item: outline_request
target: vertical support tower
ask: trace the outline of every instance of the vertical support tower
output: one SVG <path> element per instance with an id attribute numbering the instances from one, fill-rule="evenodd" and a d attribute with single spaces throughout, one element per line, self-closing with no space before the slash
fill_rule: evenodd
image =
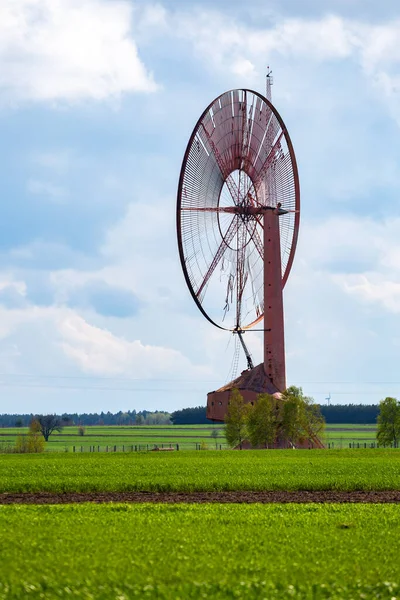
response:
<path id="1" fill-rule="evenodd" d="M 178 190 L 177 217 L 178 246 L 184 275 L 193 299 L 202 313 L 214 326 L 238 334 L 247 358 L 247 368 L 231 382 L 207 395 L 207 417 L 217 421 L 223 421 L 233 389 L 238 387 L 246 402 L 255 402 L 259 393 L 277 394 L 286 390 L 283 292 L 293 261 L 297 241 L 300 213 L 300 193 L 296 160 L 290 137 L 282 119 L 271 101 L 272 76 L 269 70 L 266 81 L 266 97 L 252 90 L 231 90 L 214 99 L 200 117 L 189 140 L 182 166 Z M 263 332 L 264 362 L 254 367 L 242 336 L 250 329 Z"/>
<path id="2" fill-rule="evenodd" d="M 264 214 L 264 250 L 265 254 L 264 263 L 264 373 L 277 390 L 283 392 L 286 388 L 285 350 L 284 335 L 284 320 L 283 305 L 280 238 L 279 223 L 279 207 L 274 210 L 267 210 Z"/>

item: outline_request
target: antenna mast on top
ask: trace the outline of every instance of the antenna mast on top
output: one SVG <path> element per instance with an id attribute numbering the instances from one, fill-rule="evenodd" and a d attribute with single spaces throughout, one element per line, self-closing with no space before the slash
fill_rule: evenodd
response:
<path id="1" fill-rule="evenodd" d="M 272 71 L 269 66 L 267 66 L 266 85 L 266 97 L 270 102 L 272 98 L 271 90 L 271 86 L 273 85 L 273 83 Z"/>

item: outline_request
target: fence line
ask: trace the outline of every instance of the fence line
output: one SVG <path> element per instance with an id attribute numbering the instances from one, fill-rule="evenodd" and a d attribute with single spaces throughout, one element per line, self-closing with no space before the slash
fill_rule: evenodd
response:
<path id="1" fill-rule="evenodd" d="M 89 453 L 101 452 L 110 453 L 122 452 L 123 453 L 159 451 L 180 451 L 182 448 L 180 444 L 174 443 L 176 444 L 127 444 L 119 446 L 115 445 L 105 445 L 107 446 L 93 445 L 88 446 L 80 445 L 75 445 L 71 447 L 66 446 L 64 450 L 65 452 L 80 453 L 88 452 Z M 195 443 L 193 449 L 198 450 L 208 450 L 209 448 L 203 444 L 199 443 Z M 223 450 L 223 445 L 221 444 L 216 444 L 215 450 Z M 186 444 L 183 449 L 191 449 Z"/>
<path id="2" fill-rule="evenodd" d="M 375 442 L 348 442 L 348 448 L 352 449 L 359 448 L 379 448 L 379 445 Z M 327 442 L 326 447 L 329 449 L 339 449 L 346 448 L 347 446 L 347 441 L 343 444 L 342 442 L 338 443 L 336 443 L 332 441 L 333 442 Z"/>

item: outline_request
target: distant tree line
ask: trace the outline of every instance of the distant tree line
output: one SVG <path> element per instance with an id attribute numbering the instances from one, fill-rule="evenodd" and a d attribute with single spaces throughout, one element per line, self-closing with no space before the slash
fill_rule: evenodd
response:
<path id="1" fill-rule="evenodd" d="M 80 425 L 84 426 L 93 425 L 154 425 L 173 424 L 177 425 L 192 424 L 209 424 L 213 421 L 206 419 L 206 406 L 199 406 L 175 411 L 171 414 L 164 411 L 157 411 L 153 412 L 144 410 L 139 412 L 135 410 L 124 412 L 120 411 L 116 413 L 107 412 L 95 413 L 65 413 L 61 416 L 64 425 Z M 321 405 L 321 411 L 326 423 L 351 424 L 376 424 L 380 405 L 346 404 L 344 405 Z M 35 414 L 1 414 L 0 419 L 0 427 L 15 427 L 29 426 Z"/>
<path id="2" fill-rule="evenodd" d="M 174 411 L 171 415 L 171 420 L 174 425 L 189 424 L 209 424 L 213 422 L 206 418 L 206 406 L 199 406 L 192 408 L 185 408 L 180 410 Z"/>
<path id="3" fill-rule="evenodd" d="M 376 424 L 379 411 L 379 405 L 347 404 L 345 405 L 321 405 L 320 408 L 326 423 L 335 423 L 342 424 L 346 423 L 353 424 Z M 171 415 L 171 421 L 175 424 L 206 424 L 211 422 L 206 417 L 206 407 L 196 407 L 194 408 L 187 408 L 173 412 Z"/>
<path id="4" fill-rule="evenodd" d="M 370 405 L 358 404 L 347 404 L 343 405 L 321 405 L 321 412 L 325 419 L 326 423 L 349 424 L 376 424 L 379 411 L 379 405 L 377 404 Z"/>
<path id="5" fill-rule="evenodd" d="M 145 410 L 138 412 L 135 410 L 124 412 L 120 411 L 116 413 L 107 412 L 95 413 L 65 413 L 59 416 L 62 426 L 76 425 L 80 426 L 99 425 L 118 425 L 122 426 L 137 425 L 167 425 L 171 424 L 171 414 L 165 411 L 157 411 L 153 412 Z M 28 414 L 0 414 L 0 427 L 28 427 L 36 417 L 34 413 Z"/>

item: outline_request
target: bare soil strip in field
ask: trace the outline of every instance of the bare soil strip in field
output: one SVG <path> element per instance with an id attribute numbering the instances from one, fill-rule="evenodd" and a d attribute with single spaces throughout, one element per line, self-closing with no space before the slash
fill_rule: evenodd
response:
<path id="1" fill-rule="evenodd" d="M 112 502 L 127 503 L 245 503 L 379 503 L 400 503 L 400 490 L 392 491 L 355 491 L 347 492 L 326 490 L 328 491 L 234 491 L 210 492 L 192 492 L 188 493 L 180 492 L 162 492 L 158 493 L 152 492 L 106 492 L 66 493 L 60 494 L 44 492 L 36 493 L 0 493 L 0 504 L 63 504 L 89 502 L 96 503 L 108 503 Z"/>

